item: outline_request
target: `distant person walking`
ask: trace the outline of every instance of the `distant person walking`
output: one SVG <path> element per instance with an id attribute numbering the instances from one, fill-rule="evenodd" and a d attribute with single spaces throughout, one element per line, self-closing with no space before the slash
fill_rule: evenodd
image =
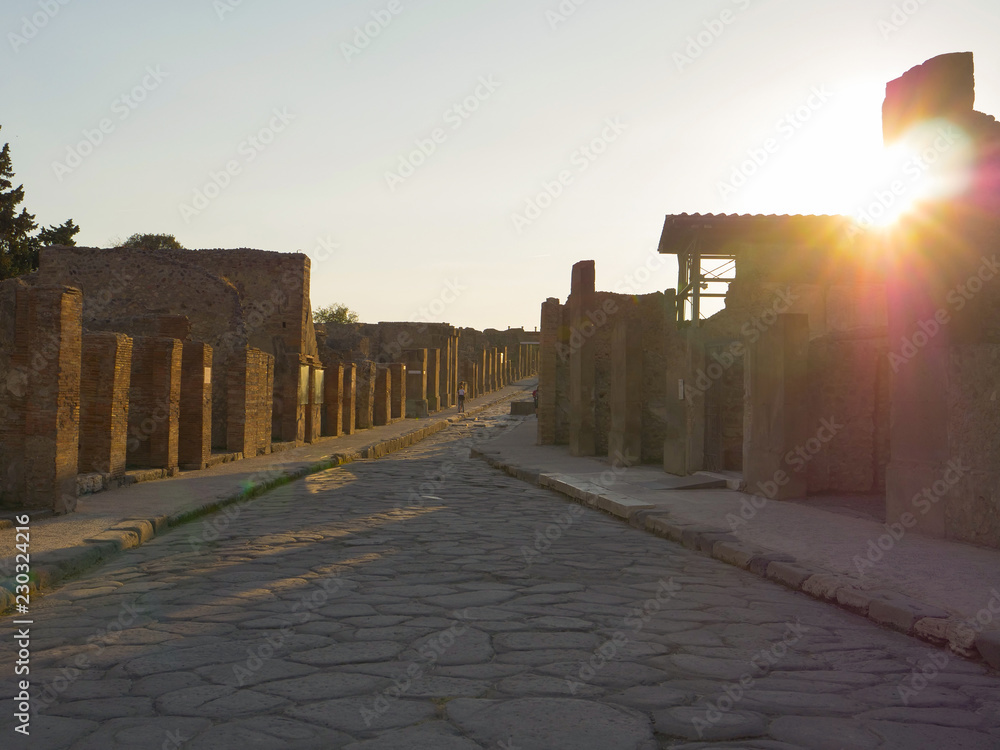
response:
<path id="1" fill-rule="evenodd" d="M 458 393 L 458 413 L 465 413 L 465 394 L 466 392 L 464 386 L 460 386 Z"/>
<path id="2" fill-rule="evenodd" d="M 532 392 L 534 403 L 534 407 L 537 413 L 538 405 L 538 390 L 537 388 Z"/>

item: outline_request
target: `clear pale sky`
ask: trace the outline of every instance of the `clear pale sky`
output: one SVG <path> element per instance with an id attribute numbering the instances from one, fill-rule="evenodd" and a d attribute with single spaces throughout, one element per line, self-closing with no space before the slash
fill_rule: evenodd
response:
<path id="1" fill-rule="evenodd" d="M 72 217 L 82 226 L 78 244 L 103 246 L 136 232 L 171 233 L 188 248 L 239 247 L 306 252 L 313 258 L 312 305 L 344 302 L 368 321 L 429 319 L 477 327 L 538 326 L 539 304 L 548 296 L 566 298 L 572 262 L 595 259 L 598 288 L 643 293 L 675 287 L 675 263 L 651 261 L 667 213 L 849 213 L 861 212 L 876 188 L 870 177 L 881 147 L 880 108 L 886 82 L 936 54 L 968 50 L 976 54 L 978 110 L 1000 116 L 1000 4 L 995 0 L 797 0 L 564 0 L 394 0 L 358 1 L 172 0 L 169 4 L 120 0 L 5 0 L 0 8 L 0 143 L 10 142 L 17 180 L 26 188 L 25 206 L 46 226 Z M 527 208 L 547 188 L 555 199 L 542 198 L 540 213 Z M 734 169 L 754 173 L 733 190 Z"/>

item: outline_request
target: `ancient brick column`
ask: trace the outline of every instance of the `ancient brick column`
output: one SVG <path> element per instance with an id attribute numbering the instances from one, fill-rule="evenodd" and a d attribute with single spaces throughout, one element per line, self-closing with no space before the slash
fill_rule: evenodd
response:
<path id="1" fill-rule="evenodd" d="M 391 423 L 392 403 L 391 399 L 392 393 L 392 376 L 388 365 L 381 365 L 377 368 L 375 383 L 373 422 L 377 427 Z"/>
<path id="2" fill-rule="evenodd" d="M 309 402 L 306 417 L 305 439 L 306 443 L 312 443 L 320 438 L 322 430 L 322 417 L 325 400 L 325 371 L 323 367 L 318 365 L 310 365 L 309 378 Z"/>
<path id="3" fill-rule="evenodd" d="M 451 384 L 454 376 L 454 372 L 452 366 L 452 337 L 445 338 L 441 351 L 439 375 L 439 399 L 438 403 L 440 409 L 446 409 L 453 405 L 453 392 L 451 388 Z"/>
<path id="4" fill-rule="evenodd" d="M 539 374 L 538 391 L 539 403 L 537 413 L 538 445 L 550 445 L 556 443 L 556 371 L 558 356 L 557 348 L 559 328 L 561 323 L 561 306 L 557 298 L 548 298 L 541 306 L 540 334 L 542 355 L 542 367 Z"/>
<path id="5" fill-rule="evenodd" d="M 391 420 L 396 420 L 405 418 L 406 412 L 406 365 L 401 363 L 393 363 L 388 365 L 390 371 L 391 395 Z"/>
<path id="6" fill-rule="evenodd" d="M 58 514 L 71 512 L 76 507 L 77 485 L 82 334 L 81 319 L 83 300 L 79 290 L 63 287 L 29 287 L 21 281 L 11 280 L 0 285 L 0 342 L 10 348 L 0 347 L 0 465 L 0 497 L 7 507 L 52 510 Z"/>
<path id="7" fill-rule="evenodd" d="M 441 382 L 440 378 L 441 356 L 441 350 L 437 348 L 427 349 L 427 383 L 426 387 L 428 412 L 435 412 L 441 410 L 440 391 Z"/>
<path id="8" fill-rule="evenodd" d="M 809 423 L 808 357 L 809 323 L 807 314 L 777 315 L 776 323 L 764 331 L 757 342 L 749 347 L 745 356 L 746 417 L 744 439 L 744 478 L 749 491 L 771 499 L 780 500 L 805 497 L 807 493 L 807 472 L 793 460 L 789 461 L 797 449 L 805 449 L 820 427 Z"/>
<path id="9" fill-rule="evenodd" d="M 183 346 L 181 341 L 167 338 L 135 337 L 133 343 L 129 412 L 128 463 L 139 468 L 161 468 L 173 473 L 178 467 L 179 428 L 181 376 Z"/>
<path id="10" fill-rule="evenodd" d="M 594 325 L 587 314 L 592 313 L 595 302 L 595 261 L 581 261 L 573 266 L 571 293 L 568 302 L 570 333 L 570 376 L 569 393 L 570 405 L 569 442 L 571 455 L 586 456 L 594 455 L 596 450 L 595 415 L 595 386 L 594 351 L 592 335 Z"/>
<path id="11" fill-rule="evenodd" d="M 128 408 L 132 350 L 132 339 L 124 334 L 105 332 L 83 333 L 80 397 L 79 473 L 99 472 L 118 478 L 125 473 L 128 427 Z"/>
<path id="12" fill-rule="evenodd" d="M 324 399 L 322 425 L 322 435 L 327 436 L 338 436 L 342 434 L 343 428 L 343 403 L 342 392 L 344 385 L 344 369 L 342 364 L 333 366 L 327 366 L 324 381 L 325 394 Z"/>
<path id="13" fill-rule="evenodd" d="M 213 352 L 212 347 L 202 342 L 184 341 L 182 345 L 182 363 L 180 397 L 178 461 L 181 469 L 201 469 L 206 467 L 211 454 L 212 428 L 212 370 Z"/>
<path id="14" fill-rule="evenodd" d="M 611 423 L 608 454 L 615 465 L 629 466 L 640 462 L 642 452 L 643 366 L 643 346 L 641 324 L 635 318 L 619 318 L 615 326 L 612 346 L 611 409 Z"/>
<path id="15" fill-rule="evenodd" d="M 356 364 L 344 364 L 343 385 L 341 396 L 342 402 L 342 433 L 349 436 L 355 432 L 356 424 Z"/>
<path id="16" fill-rule="evenodd" d="M 374 426 L 374 406 L 377 370 L 375 362 L 369 361 L 364 361 L 357 365 L 356 374 L 356 429 L 369 429 Z"/>

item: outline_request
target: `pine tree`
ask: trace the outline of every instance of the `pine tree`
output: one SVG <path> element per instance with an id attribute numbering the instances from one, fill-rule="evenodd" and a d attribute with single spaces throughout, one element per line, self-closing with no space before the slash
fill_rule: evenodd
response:
<path id="1" fill-rule="evenodd" d="M 23 208 L 18 212 L 18 206 L 22 203 L 24 196 L 23 185 L 13 188 L 13 172 L 9 144 L 5 144 L 0 152 L 0 280 L 27 273 L 38 267 L 38 240 L 30 235 L 37 227 L 33 215 Z"/>
<path id="2" fill-rule="evenodd" d="M 23 208 L 18 209 L 24 198 L 23 185 L 13 188 L 14 175 L 10 153 L 9 144 L 4 144 L 0 154 L 0 280 L 32 272 L 38 268 L 39 248 L 50 245 L 75 245 L 74 237 L 81 229 L 70 219 L 60 225 L 54 225 L 40 230 L 36 236 L 32 234 L 38 227 L 34 215 Z"/>

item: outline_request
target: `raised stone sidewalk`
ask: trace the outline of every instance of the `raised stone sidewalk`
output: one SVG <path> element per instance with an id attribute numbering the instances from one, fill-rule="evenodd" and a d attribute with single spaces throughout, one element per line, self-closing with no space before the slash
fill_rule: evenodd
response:
<path id="1" fill-rule="evenodd" d="M 981 657 L 995 668 L 1000 668 L 1000 551 L 923 536 L 900 527 L 888 527 L 867 514 L 825 504 L 774 501 L 735 491 L 725 477 L 706 474 L 683 478 L 670 476 L 655 466 L 618 467 L 605 458 L 570 456 L 566 446 L 536 446 L 536 422 L 527 422 L 473 453 L 514 477 L 559 492 L 585 505 L 602 510 L 635 526 L 858 614 L 877 623 L 972 658 Z"/>
<path id="2" fill-rule="evenodd" d="M 223 463 L 204 470 L 183 472 L 172 478 L 139 483 L 80 498 L 76 512 L 65 516 L 33 519 L 30 525 L 31 588 L 44 590 L 127 549 L 135 547 L 170 528 L 238 502 L 248 500 L 272 488 L 324 470 L 358 460 L 378 458 L 411 445 L 443 429 L 456 420 L 470 417 L 501 401 L 520 396 L 534 387 L 535 379 L 528 379 L 466 402 L 466 414 L 459 415 L 455 406 L 422 419 L 408 419 L 338 437 L 324 438 L 312 444 L 240 461 Z M 15 530 L 9 522 L 0 525 L 0 614 L 14 606 Z"/>

